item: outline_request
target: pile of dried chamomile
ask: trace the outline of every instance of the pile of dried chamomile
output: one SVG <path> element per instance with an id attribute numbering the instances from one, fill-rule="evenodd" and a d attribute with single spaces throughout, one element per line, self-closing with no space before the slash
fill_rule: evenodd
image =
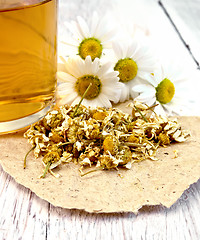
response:
<path id="1" fill-rule="evenodd" d="M 181 142 L 185 141 L 189 133 L 181 128 L 180 124 L 175 120 L 171 120 L 165 117 L 158 116 L 147 106 L 138 102 L 131 103 L 132 111 L 132 116 L 123 112 L 116 108 L 107 109 L 98 107 L 94 109 L 83 106 L 62 106 L 55 110 L 50 111 L 44 118 L 32 126 L 26 131 L 24 135 L 32 145 L 35 157 L 42 156 L 42 162 L 45 167 L 42 177 L 44 177 L 48 171 L 56 177 L 59 176 L 51 170 L 61 164 L 65 164 L 70 162 L 79 163 L 81 175 L 84 175 L 92 171 L 102 169 L 118 169 L 118 167 L 123 167 L 129 169 L 133 163 L 145 160 L 156 160 L 156 152 L 159 146 L 166 146 L 173 142 Z M 92 166 L 91 170 L 87 168 Z"/>

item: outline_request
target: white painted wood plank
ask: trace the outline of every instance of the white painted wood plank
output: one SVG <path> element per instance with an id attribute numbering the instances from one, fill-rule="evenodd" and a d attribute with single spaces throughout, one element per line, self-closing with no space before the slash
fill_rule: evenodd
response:
<path id="1" fill-rule="evenodd" d="M 132 214 L 112 215 L 108 215 L 102 214 L 94 217 L 81 212 L 79 218 L 83 221 L 75 221 L 75 229 L 84 232 L 79 228 L 88 229 L 88 224 L 84 222 L 91 221 L 90 225 L 97 227 L 92 231 L 86 232 L 95 239 L 105 239 L 104 232 L 107 232 L 107 239 L 114 239 L 111 234 L 117 237 L 113 229 L 116 229 L 117 222 L 120 221 L 123 226 L 124 239 L 129 239 L 133 238 L 138 239 L 190 239 L 191 235 L 193 239 L 199 239 L 200 235 L 198 228 L 199 223 L 198 212 L 191 218 L 190 209 L 200 208 L 199 201 L 199 195 L 196 193 L 200 191 L 200 184 L 199 181 L 195 190 L 195 196 L 189 196 L 187 200 L 187 205 L 181 198 L 170 210 L 160 207 L 154 207 L 150 213 L 146 210 L 142 210 L 138 216 Z M 150 31 L 150 36 L 152 43 L 155 47 L 156 53 L 164 59 L 167 58 L 172 60 L 173 64 L 182 63 L 188 67 L 192 71 L 197 68 L 196 64 L 180 39 L 180 38 L 161 8 L 157 3 L 157 1 L 150 0 L 146 1 L 142 0 L 142 1 L 125 0 L 123 1 L 114 1 L 119 4 L 120 13 L 129 16 L 129 23 L 133 20 L 138 20 L 138 24 L 142 19 L 142 23 L 147 25 Z M 69 212 L 66 216 L 60 209 L 59 214 L 61 216 L 62 226 L 69 224 L 68 214 L 72 214 L 76 219 L 77 212 Z M 84 17 L 91 11 L 82 12 L 75 8 L 74 9 L 73 15 L 78 15 L 74 13 L 76 12 Z M 75 235 L 78 239 L 86 239 L 87 237 L 80 234 Z M 51 213 L 55 214 L 58 209 L 53 207 Z M 69 232 L 74 238 L 74 229 Z M 82 1 L 83 5 L 88 1 Z M 188 190 L 188 193 L 193 192 L 192 190 Z M 182 198 L 186 198 L 185 193 Z M 73 219 L 69 222 L 72 223 Z M 68 235 L 63 235 L 64 237 Z"/>
<path id="2" fill-rule="evenodd" d="M 58 208 L 51 207 L 51 223 L 55 226 L 54 222 L 65 231 L 59 232 L 53 232 L 53 230 L 51 227 L 49 233 L 50 239 L 66 239 L 70 236 L 72 237 L 69 239 L 89 239 L 104 239 L 118 239 L 124 239 L 123 227 L 122 222 L 120 219 L 121 214 L 98 214 L 100 215 L 94 214 L 90 214 L 83 211 L 71 210 L 65 210 Z M 56 223 L 57 216 L 61 220 Z"/>
<path id="3" fill-rule="evenodd" d="M 54 207 L 46 202 L 40 199 L 28 190 L 18 184 L 0 168 L 0 239 L 45 239 L 49 240 L 60 239 L 101 239 L 153 239 L 157 240 L 166 239 L 191 239 L 195 240 L 200 239 L 199 217 L 200 215 L 200 180 L 184 193 L 180 200 L 169 209 L 158 206 L 149 208 L 144 207 L 136 217 L 133 213 L 115 214 L 90 214 L 83 211 L 75 210 L 68 210 Z M 145 10 L 141 13 L 141 17 L 150 29 L 152 42 L 156 45 L 156 51 L 164 57 L 169 57 L 169 52 L 174 59 L 178 55 L 179 60 L 186 59 L 188 66 L 195 69 L 196 65 L 187 50 L 182 43 L 162 10 L 158 5 L 156 0 L 113 0 L 109 1 L 105 0 L 95 0 L 91 1 L 85 0 L 61 0 L 60 3 L 63 19 L 72 19 L 77 15 L 88 16 L 90 12 L 96 9 L 101 15 L 109 8 L 114 7 L 119 2 L 122 12 L 135 14 L 139 9 Z"/>
<path id="4" fill-rule="evenodd" d="M 198 0 L 161 0 L 161 1 L 163 5 L 166 9 L 170 16 L 172 20 L 178 29 L 181 35 L 186 43 L 190 47 L 191 51 L 195 57 L 198 61 L 200 64 L 200 40 L 199 42 L 200 36 L 200 1 Z"/>
<path id="5" fill-rule="evenodd" d="M 32 239 L 46 239 L 46 226 L 47 228 L 47 239 L 88 239 L 89 236 L 92 239 L 131 239 L 133 236 L 137 239 L 200 239 L 200 231 L 199 227 L 200 221 L 200 180 L 184 193 L 180 200 L 169 209 L 164 208 L 160 206 L 152 207 L 144 207 L 137 216 L 131 213 L 117 214 L 90 214 L 83 211 L 75 210 L 68 210 L 54 207 L 50 204 L 50 210 L 47 203 L 37 197 L 28 190 L 15 183 L 12 178 L 2 171 L 0 176 L 1 184 L 4 182 L 2 190 L 0 194 L 0 209 L 1 213 L 0 222 L 0 233 L 1 239 Z M 49 210 L 49 219 L 48 217 Z"/>
<path id="6" fill-rule="evenodd" d="M 193 100 L 197 103 L 200 102 L 200 98 L 198 90 L 200 86 L 200 70 L 197 71 L 198 66 L 180 38 L 176 30 L 158 3 L 158 1 L 151 0 L 147 1 L 143 0 L 137 1 L 128 0 L 124 0 L 123 3 L 119 0 L 120 6 L 121 11 L 128 14 L 126 15 L 130 17 L 135 5 L 135 11 L 141 12 L 141 18 L 144 19 L 143 22 L 149 30 L 149 39 L 147 40 L 152 47 L 154 54 L 159 58 L 161 62 L 167 62 L 177 67 L 177 72 L 186 72 L 189 79 L 188 90 L 187 94 L 188 99 Z M 195 104 L 190 108 L 193 108 L 190 115 L 196 115 L 197 112 L 191 113 L 195 108 L 200 109 Z M 199 114 L 200 112 L 198 109 L 197 114 Z M 139 7 L 137 8 L 137 3 Z M 129 22 L 131 21 L 131 17 Z"/>
<path id="7" fill-rule="evenodd" d="M 177 32 L 166 15 L 163 10 L 159 5 L 157 0 L 110 0 L 108 6 L 105 4 L 105 0 L 98 1 L 94 0 L 91 8 L 89 0 L 75 0 L 72 5 L 70 0 L 61 0 L 59 4 L 63 7 L 60 8 L 59 30 L 63 35 L 66 30 L 63 23 L 64 21 L 68 21 L 74 19 L 78 15 L 80 15 L 87 19 L 92 14 L 93 10 L 97 10 L 100 16 L 104 16 L 108 12 L 111 17 L 115 17 L 117 22 L 119 17 L 126 19 L 127 24 L 135 23 L 144 25 L 148 29 L 150 34 L 149 37 L 148 42 L 156 56 L 161 59 L 161 62 L 165 61 L 169 62 L 174 65 L 177 66 L 178 72 L 187 71 L 190 79 L 190 83 L 188 87 L 188 97 L 191 101 L 198 102 L 200 101 L 200 97 L 197 91 L 193 91 L 195 86 L 199 86 L 200 75 L 196 73 L 197 65 L 193 59 L 190 53 L 181 40 L 177 33 Z M 74 11 L 70 11 L 70 7 L 72 7 Z M 70 12 L 69 19 L 68 18 L 68 12 Z M 196 76 L 193 77 L 195 71 Z M 193 109 L 196 108 L 192 106 Z"/>
<path id="8" fill-rule="evenodd" d="M 195 63 L 187 49 L 186 50 L 185 46 L 181 41 L 176 31 L 163 11 L 157 2 L 149 0 L 148 3 L 144 4 L 145 8 L 146 6 L 149 14 L 146 15 L 147 26 L 148 26 L 150 33 L 151 43 L 154 47 L 156 53 L 161 59 L 162 60 L 167 60 L 171 62 L 176 65 L 180 64 L 186 66 L 190 69 L 196 69 L 197 67 Z"/>
<path id="9" fill-rule="evenodd" d="M 174 28 L 159 5 L 157 0 L 112 0 L 108 1 L 104 0 L 97 1 L 97 0 L 90 1 L 86 0 L 77 0 L 73 1 L 67 0 L 60 0 L 59 19 L 59 33 L 62 34 L 67 31 L 64 25 L 65 21 L 75 20 L 76 16 L 80 15 L 86 19 L 87 19 L 95 9 L 98 12 L 100 16 L 104 16 L 107 13 L 112 16 L 115 16 L 117 21 L 118 15 L 125 18 L 128 21 L 127 24 L 135 23 L 146 25 L 150 32 L 156 53 L 161 56 L 169 58 L 171 53 L 171 58 L 176 59 L 181 62 L 185 59 L 186 63 L 189 67 L 196 67 L 193 60 L 184 45 L 181 41 Z"/>
<path id="10" fill-rule="evenodd" d="M 16 239 L 46 239 L 46 232 L 48 220 L 48 209 L 49 203 L 39 198 L 33 193 L 24 187 L 18 184 L 7 174 L 3 171 L 0 165 L 0 184 L 1 188 L 0 193 L 0 233 L 1 239 L 11 240 Z"/>
<path id="11" fill-rule="evenodd" d="M 156 240 L 165 239 L 192 239 L 196 240 L 200 238 L 199 223 L 199 209 L 196 213 L 190 211 L 191 207 L 190 201 L 195 207 L 195 201 L 199 201 L 199 196 L 190 196 L 190 191 L 198 189 L 198 195 L 200 191 L 200 182 L 199 182 L 191 187 L 191 189 L 186 191 L 178 202 L 169 209 L 164 208 L 160 206 L 150 207 L 144 207 L 137 216 L 131 213 L 117 214 L 90 214 L 83 211 L 71 210 L 65 210 L 51 206 L 51 223 L 48 232 L 49 239 L 68 239 L 69 235 L 73 239 L 128 239 L 132 237 L 136 239 L 158 239 Z M 55 231 L 56 228 L 64 230 L 62 231 Z M 197 219 L 195 220 L 195 215 Z"/>

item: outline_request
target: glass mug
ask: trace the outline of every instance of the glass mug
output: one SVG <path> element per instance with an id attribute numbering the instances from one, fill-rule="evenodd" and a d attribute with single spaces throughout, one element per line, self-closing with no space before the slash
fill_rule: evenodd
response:
<path id="1" fill-rule="evenodd" d="M 0 134 L 11 132 L 25 127 L 35 122 L 44 116 L 49 109 L 54 97 L 56 85 L 56 74 L 57 58 L 56 54 L 57 42 L 57 0 L 0 0 Z"/>

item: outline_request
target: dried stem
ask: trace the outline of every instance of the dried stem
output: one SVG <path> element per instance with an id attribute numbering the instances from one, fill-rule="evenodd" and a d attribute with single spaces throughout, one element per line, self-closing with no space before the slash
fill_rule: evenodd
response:
<path id="1" fill-rule="evenodd" d="M 143 144 L 134 143 L 128 142 L 124 142 L 124 145 L 131 147 L 142 147 L 145 145 Z"/>
<path id="2" fill-rule="evenodd" d="M 24 160 L 24 170 L 26 167 L 26 161 L 28 156 L 30 152 L 34 150 L 35 146 L 33 146 L 26 154 Z"/>
<path id="3" fill-rule="evenodd" d="M 63 143 L 59 144 L 59 145 L 64 146 L 64 145 L 73 144 L 73 142 L 67 142 Z"/>
<path id="4" fill-rule="evenodd" d="M 159 105 L 160 104 L 155 104 L 149 107 L 148 105 L 148 108 L 145 110 L 152 110 L 152 108 L 153 108 Z"/>
<path id="5" fill-rule="evenodd" d="M 87 93 L 92 85 L 92 83 L 90 83 L 83 95 L 75 110 L 72 117 L 74 118 L 77 112 L 77 111 L 81 104 Z"/>
<path id="6" fill-rule="evenodd" d="M 46 165 L 43 175 L 42 174 L 41 178 L 45 178 L 46 174 L 48 171 L 50 167 L 51 163 L 50 160 Z"/>
<path id="7" fill-rule="evenodd" d="M 100 171 L 98 170 L 103 170 L 105 168 L 103 167 L 98 167 L 98 168 L 91 170 L 85 173 L 81 174 L 81 177 L 93 172 Z"/>
<path id="8" fill-rule="evenodd" d="M 149 122 L 139 109 L 134 105 L 134 107 L 139 113 L 144 120 L 144 121 L 148 123 Z"/>

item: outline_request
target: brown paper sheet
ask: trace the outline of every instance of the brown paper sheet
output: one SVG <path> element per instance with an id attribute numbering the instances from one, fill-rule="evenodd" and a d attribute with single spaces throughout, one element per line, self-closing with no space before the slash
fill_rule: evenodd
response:
<path id="1" fill-rule="evenodd" d="M 190 130 L 192 136 L 185 143 L 176 143 L 166 148 L 159 148 L 157 156 L 159 161 L 151 161 L 147 160 L 142 162 L 133 164 L 131 170 L 120 169 L 119 171 L 114 170 L 110 171 L 100 171 L 89 174 L 83 177 L 79 176 L 78 166 L 72 163 L 60 166 L 53 172 L 58 172 L 62 176 L 57 179 L 48 173 L 45 179 L 39 179 L 38 176 L 43 172 L 43 167 L 40 160 L 34 158 L 33 153 L 30 154 L 27 160 L 27 168 L 23 170 L 23 164 L 24 156 L 31 147 L 27 140 L 23 138 L 22 133 L 0 136 L 0 162 L 4 170 L 8 173 L 19 183 L 30 189 L 40 197 L 57 206 L 70 209 L 83 209 L 89 212 L 132 212 L 137 213 L 140 208 L 144 205 L 162 205 L 169 207 L 175 202 L 190 185 L 198 180 L 200 176 L 200 117 L 180 117 L 179 121 L 184 129 Z M 178 157 L 175 158 L 174 150 L 178 150 Z"/>

